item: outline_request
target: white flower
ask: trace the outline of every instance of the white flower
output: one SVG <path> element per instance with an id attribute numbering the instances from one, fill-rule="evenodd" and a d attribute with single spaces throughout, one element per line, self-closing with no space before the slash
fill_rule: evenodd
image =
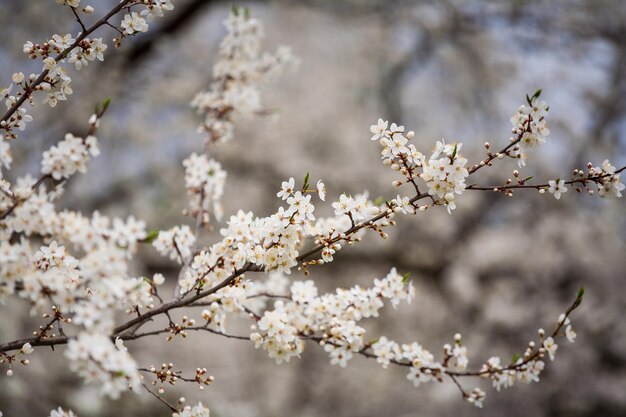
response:
<path id="1" fill-rule="evenodd" d="M 283 181 L 281 187 L 281 191 L 277 192 L 277 197 L 282 198 L 282 200 L 286 200 L 290 195 L 294 193 L 295 181 L 293 177 L 292 177 L 287 181 Z"/>
<path id="2" fill-rule="evenodd" d="M 378 363 L 382 364 L 383 368 L 387 368 L 391 361 L 400 360 L 402 357 L 402 353 L 399 346 L 396 342 L 389 340 L 384 336 L 381 336 L 377 342 L 372 345 L 372 349 Z"/>
<path id="3" fill-rule="evenodd" d="M 423 173 L 419 176 L 427 183 L 429 195 L 438 197 L 440 202 L 445 205 L 449 213 L 456 208 L 455 194 L 460 195 L 466 189 L 465 178 L 468 178 L 469 173 L 466 167 L 467 159 L 460 154 L 461 144 L 446 144 L 442 141 L 438 141 L 435 150 L 428 161 L 424 161 L 423 168 Z"/>
<path id="4" fill-rule="evenodd" d="M 339 216 L 350 213 L 354 208 L 355 204 L 356 204 L 353 198 L 346 195 L 342 194 L 339 201 L 332 203 L 332 206 L 335 210 L 335 216 Z"/>
<path id="5" fill-rule="evenodd" d="M 188 260 L 192 253 L 192 248 L 195 243 L 195 237 L 191 229 L 188 225 L 184 225 L 180 226 L 176 226 L 173 228 L 166 231 L 160 231 L 157 238 L 153 243 L 153 247 L 162 255 L 171 257 L 169 258 L 180 263 Z"/>
<path id="6" fill-rule="evenodd" d="M 10 169 L 11 164 L 13 160 L 9 143 L 4 141 L 0 134 L 0 168 L 5 167 L 6 169 Z"/>
<path id="7" fill-rule="evenodd" d="M 598 195 L 603 198 L 619 198 L 622 196 L 622 192 L 626 187 L 621 181 L 620 174 L 615 174 L 616 168 L 610 164 L 609 160 L 604 160 L 601 168 L 592 168 L 589 172 L 599 176 L 598 181 Z"/>
<path id="8" fill-rule="evenodd" d="M 616 169 L 609 161 L 608 159 L 607 159 L 603 161 L 602 167 L 602 171 L 609 174 L 614 174 Z"/>
<path id="9" fill-rule="evenodd" d="M 311 195 L 304 196 L 300 191 L 296 191 L 292 196 L 287 199 L 287 203 L 289 204 L 289 208 L 286 210 L 285 214 L 290 217 L 293 215 L 293 219 L 297 222 L 302 222 L 307 219 L 310 220 L 316 220 L 313 214 L 314 206 L 310 203 L 311 199 Z"/>
<path id="10" fill-rule="evenodd" d="M 134 216 L 129 216 L 125 223 L 122 219 L 116 218 L 113 219 L 113 227 L 109 234 L 110 239 L 115 242 L 118 246 L 126 249 L 130 253 L 135 253 L 138 242 L 147 237 L 147 234 L 145 230 L 146 225 L 144 221 L 135 219 Z"/>
<path id="11" fill-rule="evenodd" d="M 470 395 L 467 397 L 467 401 L 479 408 L 483 408 L 483 402 L 486 396 L 485 392 L 479 388 L 474 388 Z"/>
<path id="12" fill-rule="evenodd" d="M 208 90 L 198 93 L 190 103 L 205 117 L 198 131 L 207 133 L 207 140 L 212 143 L 223 143 L 233 138 L 234 126 L 231 119 L 233 114 L 254 115 L 263 110 L 260 88 L 265 81 L 280 71 L 288 64 L 293 64 L 297 62 L 287 47 L 278 48 L 275 54 L 263 53 L 261 42 L 264 35 L 262 26 L 258 20 L 233 11 L 225 22 L 227 34 L 220 45 L 219 58 L 213 68 L 214 79 Z M 161 0 L 161 7 L 165 9 L 165 2 Z"/>
<path id="13" fill-rule="evenodd" d="M 574 342 L 577 335 L 572 326 L 570 325 L 569 324 L 566 328 L 566 333 L 565 333 L 568 340 L 569 341 L 573 343 Z"/>
<path id="14" fill-rule="evenodd" d="M 548 353 L 551 360 L 552 361 L 554 361 L 556 350 L 557 352 L 558 346 L 552 337 L 549 337 L 543 342 L 543 346 Z"/>
<path id="15" fill-rule="evenodd" d="M 409 197 L 401 197 L 399 194 L 395 199 L 390 202 L 396 205 L 395 210 L 396 212 L 400 212 L 406 214 L 415 214 L 415 208 L 410 201 Z"/>
<path id="16" fill-rule="evenodd" d="M 70 368 L 84 378 L 87 383 L 97 382 L 104 393 L 115 399 L 119 397 L 120 393 L 130 389 L 137 390 L 141 385 L 141 377 L 137 369 L 137 364 L 127 352 L 119 350 L 115 346 L 105 334 L 83 332 L 75 339 L 71 339 L 64 354 L 70 361 Z"/>
<path id="17" fill-rule="evenodd" d="M 153 19 L 156 17 L 163 17 L 163 10 L 168 11 L 173 10 L 174 7 L 171 0 L 154 0 L 147 4 L 145 9 L 141 12 L 141 14 L 148 17 L 148 19 Z"/>
<path id="18" fill-rule="evenodd" d="M 379 118 L 377 124 L 370 127 L 370 131 L 374 134 L 373 135 L 370 140 L 378 140 L 388 135 L 389 133 L 387 130 L 388 125 L 388 121 L 384 121 L 383 119 Z"/>
<path id="19" fill-rule="evenodd" d="M 19 73 L 14 73 L 12 76 L 12 80 L 13 82 L 18 84 L 24 81 L 25 77 L 23 73 L 21 72 L 17 72 Z"/>
<path id="20" fill-rule="evenodd" d="M 59 180 L 63 178 L 67 178 L 77 172 L 86 173 L 86 165 L 91 156 L 98 153 L 96 137 L 90 135 L 89 144 L 81 138 L 68 133 L 63 140 L 43 153 L 42 167 L 41 170 L 43 174 L 49 174 L 55 179 Z"/>
<path id="21" fill-rule="evenodd" d="M 146 32 L 148 29 L 148 25 L 145 19 L 135 12 L 130 13 L 132 14 L 126 14 L 121 24 L 124 34 L 129 35 L 138 32 Z"/>
<path id="22" fill-rule="evenodd" d="M 172 417 L 210 417 L 210 412 L 208 408 L 204 406 L 200 401 L 194 406 L 185 406 L 181 412 L 172 414 Z"/>
<path id="23" fill-rule="evenodd" d="M 192 210 L 207 213 L 212 210 L 217 220 L 221 220 L 223 210 L 221 203 L 221 199 L 223 195 L 227 173 L 222 168 L 221 164 L 213 159 L 209 159 L 204 153 L 200 155 L 193 153 L 182 162 L 185 168 L 185 184 L 190 204 Z"/>
<path id="24" fill-rule="evenodd" d="M 548 182 L 549 186 L 548 190 L 557 200 L 561 198 L 562 193 L 563 193 L 567 192 L 567 188 L 565 186 L 565 181 L 563 180 L 558 179 L 556 180 L 551 180 Z"/>
<path id="25" fill-rule="evenodd" d="M 27 343 L 22 346 L 21 351 L 22 353 L 28 355 L 26 354 L 31 354 L 34 350 L 31 345 L 30 343 Z"/>
<path id="26" fill-rule="evenodd" d="M 317 289 L 313 281 L 309 280 L 303 282 L 297 281 L 293 283 L 291 287 L 292 299 L 297 303 L 305 303 L 310 301 L 318 295 Z"/>
<path id="27" fill-rule="evenodd" d="M 115 340 L 115 345 L 118 350 L 122 352 L 127 352 L 127 348 L 124 345 L 123 340 L 118 337 Z"/>
<path id="28" fill-rule="evenodd" d="M 326 195 L 326 187 L 322 180 L 318 180 L 316 188 L 317 188 L 318 195 L 321 200 L 324 201 L 325 201 Z"/>
<path id="29" fill-rule="evenodd" d="M 408 143 L 408 139 L 401 133 L 394 133 L 391 139 L 385 139 L 386 143 L 389 148 L 390 152 L 395 156 L 399 156 L 401 154 L 405 154 L 409 153 L 408 147 L 404 146 Z"/>
<path id="30" fill-rule="evenodd" d="M 153 283 L 158 286 L 162 285 L 165 281 L 165 277 L 161 273 L 157 273 L 153 275 Z"/>
<path id="31" fill-rule="evenodd" d="M 396 133 L 402 133 L 405 131 L 405 127 L 400 125 L 395 124 L 397 123 L 392 123 L 390 128 L 390 132 L 391 134 Z"/>
<path id="32" fill-rule="evenodd" d="M 60 50 L 63 50 L 71 46 L 75 41 L 71 34 L 67 34 L 60 36 L 62 35 L 55 34 L 49 42 L 52 45 L 56 47 Z"/>
<path id="33" fill-rule="evenodd" d="M 76 415 L 70 410 L 63 410 L 60 406 L 57 410 L 52 410 L 49 417 L 76 417 Z"/>

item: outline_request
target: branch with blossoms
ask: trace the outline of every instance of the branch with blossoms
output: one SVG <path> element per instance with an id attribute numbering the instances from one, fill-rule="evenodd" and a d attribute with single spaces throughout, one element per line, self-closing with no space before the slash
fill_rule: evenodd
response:
<path id="1" fill-rule="evenodd" d="M 513 184 L 513 180 L 507 179 L 505 185 L 488 187 L 482 186 L 478 186 L 473 184 L 467 187 L 468 190 L 489 191 L 500 192 L 512 197 L 514 189 L 533 189 L 538 190 L 540 194 L 544 194 L 546 190 L 553 194 L 556 199 L 560 199 L 561 195 L 567 191 L 566 185 L 581 185 L 574 189 L 578 192 L 586 192 L 593 195 L 596 190 L 601 197 L 621 197 L 625 186 L 621 181 L 618 175 L 626 169 L 626 166 L 617 169 L 606 159 L 600 167 L 595 167 L 589 162 L 586 175 L 581 169 L 575 169 L 570 180 L 566 181 L 559 178 L 550 181 L 546 184 L 528 184 L 528 179 L 520 179 L 518 170 L 513 171 L 513 176 L 516 180 L 517 184 Z M 597 190 L 593 189 L 593 184 L 597 185 Z"/>
<path id="2" fill-rule="evenodd" d="M 45 102 L 54 108 L 59 101 L 65 101 L 72 94 L 71 79 L 63 65 L 67 63 L 74 65 L 76 70 L 80 70 L 96 59 L 103 61 L 107 45 L 99 38 L 89 38 L 89 36 L 103 26 L 110 26 L 119 32 L 122 37 L 114 39 L 116 46 L 121 46 L 121 38 L 149 30 L 147 19 L 163 16 L 163 12 L 173 9 L 172 0 L 122 0 L 99 20 L 87 28 L 81 19 L 80 14 L 93 14 L 95 9 L 91 6 L 80 7 L 80 0 L 57 0 L 58 3 L 71 9 L 82 30 L 75 37 L 71 34 L 60 35 L 56 34 L 41 44 L 28 41 L 23 45 L 23 52 L 33 59 L 42 59 L 43 69 L 39 74 L 31 74 L 27 77 L 21 72 L 13 73 L 12 80 L 20 90 L 15 95 L 11 95 L 13 84 L 6 88 L 0 90 L 0 98 L 5 99 L 6 111 L 0 119 L 0 130 L 4 130 L 6 139 L 14 139 L 18 136 L 14 129 L 25 130 L 25 123 L 32 121 L 32 117 L 27 114 L 24 105 L 27 101 L 33 106 L 33 94 L 39 91 L 46 92 Z M 124 10 L 129 11 L 124 16 L 119 28 L 110 22 L 114 16 Z M 130 10 L 139 6 L 144 9 L 139 13 Z"/>
<path id="3" fill-rule="evenodd" d="M 126 391 L 147 391 L 178 416 L 209 416 L 205 405 L 186 406 L 180 399 L 175 405 L 163 397 L 165 386 L 181 381 L 205 387 L 214 381 L 204 366 L 198 366 L 192 378 L 166 361 L 161 367 L 140 365 L 124 343 L 161 334 L 169 341 L 195 331 L 233 339 L 249 340 L 280 364 L 302 355 L 306 341 L 323 346 L 333 365 L 345 367 L 355 355 L 373 358 L 385 368 L 392 364 L 410 368 L 407 377 L 415 385 L 450 378 L 464 399 L 481 408 L 486 394 L 479 387 L 468 392 L 458 380 L 463 377 L 488 378 L 497 390 L 521 382 L 537 381 L 547 355 L 554 360 L 557 337 L 575 338 L 569 315 L 582 303 L 582 291 L 558 320 L 554 332 L 539 331 L 539 341 L 529 343 L 523 354 L 504 366 L 499 357 L 492 357 L 478 369 L 468 370 L 468 355 L 460 334 L 444 347 L 440 361 L 417 342 L 400 344 L 383 336 L 369 340 L 360 321 L 378 316 L 386 301 L 395 308 L 416 296 L 410 280 L 393 269 L 369 288 L 357 286 L 320 295 L 313 280 L 290 282 L 288 277 L 295 268 L 307 276 L 365 238 L 367 229 L 387 239 L 387 229 L 396 225 L 396 216 L 421 212 L 443 206 L 452 215 L 466 190 L 502 192 L 512 197 L 514 189 L 532 188 L 560 199 L 568 186 L 580 186 L 603 197 L 622 197 L 621 171 L 605 160 L 600 168 L 589 164 L 586 172 L 575 170 L 571 180 L 558 179 L 533 185 L 516 170 L 504 186 L 467 185 L 466 181 L 478 171 L 506 158 L 517 160 L 519 168 L 525 166 L 533 149 L 546 142 L 548 106 L 536 91 L 512 117 L 512 135 L 500 151 L 493 153 L 488 142 L 484 159 L 470 166 L 462 153 L 462 144 L 437 141 L 433 150 L 424 153 L 411 142 L 416 133 L 382 119 L 370 128 L 372 140 L 380 142 L 382 163 L 401 175 L 391 184 L 397 188 L 408 185 L 409 191 L 389 200 L 371 200 L 367 193 L 340 196 L 332 205 L 334 216 L 317 218 L 314 205 L 327 200 L 327 188 L 322 180 L 312 181 L 308 173 L 300 186 L 293 177 L 283 182 L 276 196 L 286 205 L 263 218 L 240 209 L 218 228 L 222 239 L 208 246 L 199 243 L 203 231 L 216 229 L 223 216 L 222 199 L 227 177 L 220 163 L 209 156 L 208 147 L 233 140 L 235 116 L 254 116 L 267 113 L 261 101 L 261 86 L 295 60 L 288 49 L 280 48 L 273 54 L 262 52 L 263 26 L 246 11 L 235 7 L 225 23 L 227 34 L 221 43 L 212 84 L 193 98 L 192 105 L 204 118 L 198 130 L 207 137 L 202 152 L 192 154 L 182 162 L 189 207 L 184 213 L 193 219 L 193 225 L 179 224 L 166 230 L 147 232 L 146 223 L 131 216 L 125 219 L 55 209 L 65 182 L 78 172 L 85 172 L 90 158 L 99 155 L 95 133 L 109 102 L 101 104 L 89 121 L 89 130 L 83 139 L 70 134 L 43 154 L 40 179 L 28 176 L 17 179 L 14 185 L 0 176 L 0 298 L 19 297 L 47 321 L 31 337 L 0 343 L 0 362 L 9 377 L 36 347 L 64 345 L 70 369 L 114 399 Z M 121 11 L 127 12 L 117 29 L 123 38 L 147 30 L 147 19 L 172 8 L 169 0 L 125 0 L 88 29 L 79 16 L 79 0 L 62 0 L 70 8 L 84 31 L 77 37 L 55 35 L 46 44 L 27 44 L 24 49 L 31 57 L 42 58 L 46 66 L 39 76 L 14 75 L 13 80 L 23 91 L 14 97 L 4 90 L 8 110 L 1 126 L 7 134 L 0 142 L 0 168 L 9 170 L 12 160 L 8 142 L 28 119 L 22 106 L 36 90 L 48 91 L 46 99 L 53 106 L 68 97 L 69 79 L 62 65 L 67 61 L 80 69 L 104 52 L 103 42 L 85 37 Z M 168 299 L 160 290 L 167 279 L 161 274 L 133 277 L 128 267 L 140 244 L 150 244 L 160 254 L 178 265 L 174 297 Z M 228 317 L 244 316 L 252 320 L 250 335 L 234 335 L 227 332 Z M 167 320 L 167 327 L 144 329 L 158 318 Z M 188 313 L 177 323 L 170 312 L 185 308 Z M 147 386 L 143 374 L 153 379 L 156 393 Z M 59 408 L 50 415 L 74 415 Z M 194 319 L 198 307 L 207 307 Z"/>

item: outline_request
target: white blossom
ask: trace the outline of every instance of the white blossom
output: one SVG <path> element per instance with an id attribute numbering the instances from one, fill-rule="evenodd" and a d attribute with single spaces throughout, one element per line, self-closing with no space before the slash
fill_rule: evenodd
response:
<path id="1" fill-rule="evenodd" d="M 543 346 L 548 353 L 551 360 L 553 361 L 555 359 L 555 355 L 557 348 L 558 350 L 558 345 L 557 345 L 552 337 L 548 337 L 543 343 Z"/>
<path id="2" fill-rule="evenodd" d="M 210 417 L 210 413 L 208 408 L 204 406 L 201 402 L 198 402 L 197 405 L 191 406 L 186 406 L 178 413 L 172 414 L 172 417 Z"/>
<path id="3" fill-rule="evenodd" d="M 121 23 L 121 27 L 125 35 L 131 35 L 137 32 L 146 32 L 148 29 L 148 25 L 145 19 L 136 12 L 133 12 L 125 15 Z"/>
<path id="4" fill-rule="evenodd" d="M 372 141 L 378 140 L 384 137 L 388 136 L 389 133 L 387 129 L 388 125 L 388 121 L 384 121 L 384 120 L 379 118 L 377 124 L 370 127 L 370 131 L 374 134 L 371 138 Z"/>
<path id="5" fill-rule="evenodd" d="M 72 410 L 65 410 L 60 407 L 58 409 L 54 410 L 52 410 L 49 416 L 50 417 L 76 417 L 76 413 L 75 415 Z M 68 1 L 66 0 L 57 0 L 57 2 L 62 1 Z M 77 3 L 80 0 L 76 0 Z"/>
<path id="6" fill-rule="evenodd" d="M 565 181 L 563 180 L 558 179 L 556 180 L 552 180 L 548 181 L 549 186 L 548 190 L 557 200 L 561 198 L 562 193 L 563 193 L 567 192 L 567 188 L 565 186 Z"/>
<path id="7" fill-rule="evenodd" d="M 82 332 L 76 339 L 69 340 L 65 355 L 69 359 L 71 369 L 84 378 L 87 383 L 100 383 L 102 392 L 113 398 L 118 398 L 121 393 L 130 389 L 136 390 L 140 387 L 141 379 L 135 362 L 127 352 L 118 350 L 108 337 L 103 334 Z"/>
<path id="8" fill-rule="evenodd" d="M 192 249 L 195 242 L 195 237 L 189 226 L 185 225 L 177 226 L 169 230 L 164 231 L 160 231 L 157 238 L 153 243 L 154 248 L 162 255 L 167 256 L 171 259 L 181 263 L 190 258 Z"/>

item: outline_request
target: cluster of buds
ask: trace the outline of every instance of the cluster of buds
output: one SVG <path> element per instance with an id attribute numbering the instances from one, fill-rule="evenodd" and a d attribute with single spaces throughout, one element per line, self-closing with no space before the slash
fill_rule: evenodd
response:
<path id="1" fill-rule="evenodd" d="M 8 368 L 6 372 L 6 376 L 11 376 L 14 374 L 13 367 L 13 363 L 17 361 L 26 367 L 30 363 L 29 359 L 23 358 L 25 356 L 31 354 L 34 350 L 30 343 L 25 343 L 17 354 L 10 354 L 6 352 L 0 352 L 0 366 L 7 364 Z"/>
<path id="2" fill-rule="evenodd" d="M 150 365 L 149 372 L 153 374 L 157 379 L 150 384 L 155 386 L 160 383 L 160 386 L 157 391 L 161 394 L 165 392 L 164 384 L 175 385 L 179 378 L 177 374 L 172 363 L 163 363 L 158 370 L 154 365 Z"/>
<path id="3" fill-rule="evenodd" d="M 607 198 L 620 198 L 626 186 L 622 182 L 620 176 L 620 170 L 616 170 L 616 167 L 610 164 L 609 160 L 605 160 L 601 167 L 595 167 L 589 162 L 587 166 L 587 173 L 584 173 L 583 170 L 576 169 L 573 173 L 573 179 L 582 184 L 587 193 L 592 194 L 596 191 L 591 185 L 595 183 L 597 187 L 597 192 L 600 197 Z M 583 192 L 582 188 L 576 188 L 576 192 Z"/>
<path id="4" fill-rule="evenodd" d="M 198 385 L 200 390 L 202 390 L 213 382 L 215 378 L 211 375 L 206 374 L 208 373 L 206 368 L 196 368 L 196 372 L 194 380 Z"/>
<path id="5" fill-rule="evenodd" d="M 194 327 L 196 323 L 194 319 L 191 319 L 186 316 L 182 316 L 182 324 L 171 322 L 169 328 L 169 332 L 172 333 L 166 337 L 167 341 L 171 341 L 175 336 L 179 335 L 184 338 L 188 337 L 187 336 L 187 332 L 185 330 L 191 327 Z"/>

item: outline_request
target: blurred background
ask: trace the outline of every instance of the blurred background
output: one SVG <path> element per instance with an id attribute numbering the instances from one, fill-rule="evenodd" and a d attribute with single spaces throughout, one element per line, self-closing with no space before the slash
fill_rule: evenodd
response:
<path id="1" fill-rule="evenodd" d="M 525 0 L 475 1 L 302 0 L 240 2 L 265 23 L 267 49 L 290 45 L 301 61 L 299 68 L 282 76 L 264 90 L 264 102 L 278 116 L 238 121 L 235 140 L 211 150 L 229 173 L 224 200 L 226 217 L 240 208 L 262 216 L 273 213 L 281 203 L 275 196 L 281 180 L 306 174 L 326 181 L 331 202 L 343 192 L 394 198 L 393 174 L 379 162 L 379 147 L 370 141 L 369 127 L 380 116 L 415 130 L 416 147 L 428 152 L 436 140 L 461 141 L 470 163 L 480 160 L 486 139 L 498 150 L 508 142 L 511 116 L 527 94 L 543 87 L 543 98 L 550 104 L 548 143 L 532 154 L 521 175 L 544 179 L 567 176 L 590 161 L 597 167 L 607 157 L 616 167 L 626 164 L 626 3 L 622 0 L 575 0 L 564 2 Z M 509 198 L 491 193 L 465 192 L 452 216 L 442 209 L 401 218 L 386 242 L 371 233 L 363 243 L 342 251 L 330 266 L 313 270 L 312 278 L 322 290 L 369 284 L 393 267 L 411 274 L 418 295 L 412 304 L 385 310 L 381 319 L 367 325 L 372 338 L 382 334 L 401 342 L 417 341 L 436 354 L 461 331 L 474 368 L 493 354 L 506 359 L 522 351 L 539 327 L 551 328 L 582 285 L 586 288 L 585 302 L 572 318 L 578 337 L 576 343 L 560 342 L 557 361 L 547 367 L 538 384 L 519 385 L 497 394 L 486 381 L 464 381 L 468 389 L 479 383 L 488 393 L 484 410 L 465 403 L 451 382 L 414 388 L 401 369 L 384 369 L 369 359 L 355 358 L 347 369 L 332 367 L 321 348 L 309 344 L 301 359 L 278 366 L 250 343 L 201 334 L 167 343 L 161 337 L 126 343 L 142 366 L 172 362 L 187 373 L 206 366 L 216 382 L 202 392 L 193 384 L 178 383 L 164 394 L 172 403 L 183 394 L 190 404 L 200 400 L 219 417 L 356 416 L 626 416 L 626 213 L 624 200 L 607 201 L 570 191 L 559 201 L 524 190 Z M 180 214 L 186 206 L 181 159 L 203 147 L 203 137 L 195 132 L 200 119 L 188 105 L 195 93 L 207 87 L 231 2 L 203 0 L 177 0 L 175 10 L 156 22 L 148 33 L 128 40 L 119 51 L 110 46 L 104 63 L 93 62 L 82 72 L 72 71 L 74 96 L 52 109 L 40 104 L 32 110 L 35 121 L 14 145 L 14 175 L 38 172 L 41 152 L 60 140 L 65 132 L 83 133 L 94 104 L 109 96 L 113 103 L 98 133 L 102 154 L 91 162 L 87 173 L 73 178 L 60 205 L 89 214 L 97 209 L 104 214 L 144 218 L 151 230 L 188 222 Z M 168 410 L 145 393 L 124 395 L 117 403 L 104 398 L 69 372 L 63 356 L 40 349 L 30 365 L 11 378 L 0 378 L 0 408 L 6 416 L 45 416 L 53 406 L 71 407 L 80 416 L 169 416 Z M 42 1 L 0 0 L 0 85 L 8 84 L 13 71 L 39 72 L 39 65 L 20 52 L 25 41 L 40 42 L 54 34 L 79 31 L 70 10 Z M 29 335 L 41 323 L 28 317 L 28 307 L 15 301 L 2 309 L 0 340 Z M 173 279 L 178 270 L 149 247 L 141 249 L 133 272 L 137 275 L 161 271 Z M 501 184 L 517 166 L 510 160 L 471 178 L 483 184 Z M 116 0 L 91 0 L 98 17 L 114 5 Z M 247 334 L 246 322 L 229 321 L 230 333 Z M 330 204 L 318 207 L 318 214 L 330 214 Z M 109 40 L 116 35 L 105 27 L 100 33 Z M 216 241 L 217 234 L 206 233 L 206 242 Z"/>

